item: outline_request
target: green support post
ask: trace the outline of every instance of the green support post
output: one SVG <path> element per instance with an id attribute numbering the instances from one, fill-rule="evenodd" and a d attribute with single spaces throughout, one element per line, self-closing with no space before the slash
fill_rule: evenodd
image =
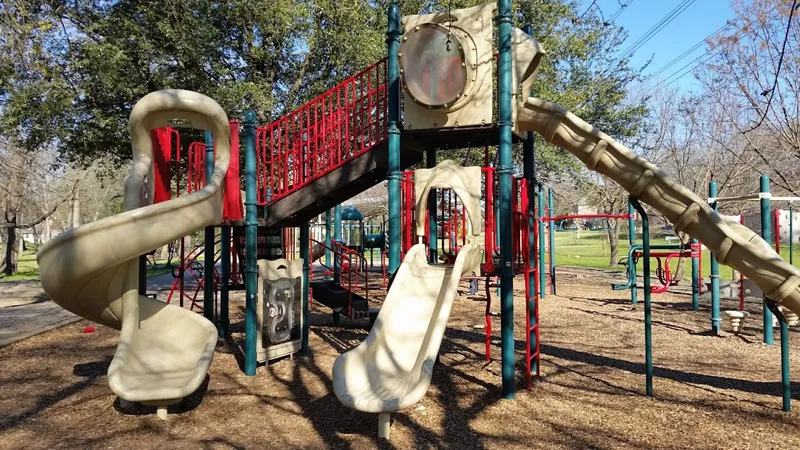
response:
<path id="1" fill-rule="evenodd" d="M 498 166 L 500 211 L 499 218 L 499 232 L 501 244 L 501 331 L 502 365 L 502 392 L 505 399 L 515 398 L 515 365 L 513 319 L 513 281 L 514 275 L 512 265 L 512 170 L 512 76 L 511 41 L 513 20 L 510 0 L 498 0 L 498 12 L 495 20 L 498 26 L 498 47 L 499 52 L 498 73 L 498 112 L 499 144 L 499 162 Z"/>
<path id="2" fill-rule="evenodd" d="M 555 251 L 555 243 L 554 222 L 551 218 L 549 222 L 549 227 L 550 231 L 549 236 L 549 251 L 550 287 L 550 292 L 552 295 L 556 295 L 556 274 Z M 552 188 L 548 188 L 548 198 L 549 216 L 550 218 L 554 217 L 554 192 Z"/>
<path id="3" fill-rule="evenodd" d="M 629 214 L 628 225 L 629 249 L 635 245 L 636 239 L 635 209 L 630 199 L 628 202 L 628 216 Z M 629 278 L 632 280 L 630 289 L 631 293 L 631 304 L 638 304 L 637 289 L 637 283 L 636 266 L 632 258 L 629 258 L 628 265 L 629 263 Z"/>
<path id="4" fill-rule="evenodd" d="M 545 221 L 543 219 L 546 214 L 544 192 L 544 188 L 541 183 L 537 183 L 537 194 L 539 217 L 538 223 L 539 231 L 539 257 L 538 261 L 539 267 L 539 287 L 540 299 L 544 299 L 546 295 L 546 276 L 545 255 Z M 552 233 L 551 228 L 548 232 Z"/>
<path id="5" fill-rule="evenodd" d="M 434 264 L 438 262 L 438 231 L 437 202 L 438 198 L 436 189 L 431 189 L 428 199 L 429 230 L 430 232 L 428 246 L 429 244 L 429 263 Z M 431 149 L 426 152 L 426 167 L 431 168 L 435 167 L 437 163 L 437 149 Z"/>
<path id="6" fill-rule="evenodd" d="M 700 287 L 699 272 L 700 268 L 699 263 L 699 258 L 693 255 L 692 260 L 692 308 L 695 312 L 699 310 L 699 291 Z M 702 247 L 700 245 L 698 240 L 692 237 L 691 242 L 692 254 L 697 249 L 698 254 L 702 251 Z"/>
<path id="7" fill-rule="evenodd" d="M 525 212 L 528 217 L 528 229 L 529 263 L 535 263 L 537 255 L 535 251 L 534 228 L 537 224 L 535 216 L 536 175 L 535 172 L 535 136 L 533 132 L 527 132 L 525 141 L 523 145 L 523 175 L 526 180 L 527 186 L 528 208 Z M 529 321 L 528 325 L 529 329 L 533 329 L 537 322 L 535 313 L 538 300 L 538 296 L 534 295 L 532 299 L 526 299 L 527 303 Z M 536 333 L 528 333 L 534 337 L 528 340 L 530 343 L 530 354 L 534 354 L 535 350 L 538 345 L 536 341 Z M 537 282 L 535 273 L 531 272 L 527 274 L 528 278 L 528 286 L 535 288 Z M 529 24 L 524 27 L 523 31 L 528 35 L 532 35 L 532 26 Z M 538 373 L 535 357 L 531 366 L 531 373 Z M 532 268 L 537 268 L 534 264 Z"/>
<path id="8" fill-rule="evenodd" d="M 776 304 L 770 300 L 765 300 L 767 307 L 770 311 L 778 320 L 780 328 L 781 362 L 781 376 L 782 398 L 782 408 L 784 412 L 790 412 L 791 408 L 791 386 L 789 348 L 789 329 L 785 317 Z"/>
<path id="9" fill-rule="evenodd" d="M 310 244 L 310 226 L 308 221 L 301 222 L 299 234 L 300 256 L 303 260 L 302 299 L 302 318 L 301 320 L 302 328 L 301 351 L 303 355 L 310 355 L 309 342 L 309 298 L 310 256 L 309 252 Z"/>
<path id="10" fill-rule="evenodd" d="M 761 195 L 760 203 L 761 211 L 761 231 L 762 237 L 768 244 L 772 241 L 771 207 L 771 202 L 768 195 Z M 773 345 L 773 326 L 772 321 L 773 319 L 771 310 L 767 306 L 767 299 L 764 295 L 763 304 L 763 343 L 769 345 Z M 760 194 L 769 194 L 770 190 L 770 184 L 768 175 L 761 175 L 760 180 Z"/>
<path id="11" fill-rule="evenodd" d="M 203 313 L 205 318 L 216 324 L 215 315 L 214 294 L 214 264 L 215 246 L 214 244 L 215 226 L 209 226 L 205 228 L 204 237 L 204 284 Z M 214 140 L 212 132 L 206 130 L 205 135 L 206 156 L 205 154 L 205 176 L 206 184 L 210 183 L 214 168 Z"/>
<path id="12" fill-rule="evenodd" d="M 245 318 L 245 362 L 244 366 L 245 376 L 256 376 L 257 356 L 256 342 L 257 332 L 257 317 L 256 313 L 257 303 L 257 229 L 258 225 L 257 210 L 256 183 L 257 171 L 256 148 L 256 116 L 254 111 L 249 110 L 245 113 L 243 126 L 245 141 L 245 184 L 246 188 L 245 209 L 245 289 L 246 293 Z"/>
<path id="13" fill-rule="evenodd" d="M 719 335 L 721 330 L 720 305 L 720 291 L 719 268 L 719 264 L 713 252 L 711 255 L 710 267 L 711 291 L 711 301 L 712 305 L 711 310 L 711 316 L 712 334 Z M 709 198 L 716 198 L 718 195 L 718 189 L 716 181 L 709 181 Z M 712 203 L 712 209 L 717 210 L 718 205 L 716 201 Z"/>
<path id="14" fill-rule="evenodd" d="M 341 205 L 336 205 L 334 209 L 334 235 L 333 240 L 338 243 L 342 243 L 342 230 Z M 343 255 L 334 255 L 334 278 L 333 280 L 336 285 L 341 285 L 342 279 L 342 273 Z M 340 319 L 340 313 L 335 311 L 332 314 L 332 319 L 334 323 L 339 323 Z"/>
<path id="15" fill-rule="evenodd" d="M 342 216 L 341 212 L 342 210 L 341 205 L 336 205 L 334 209 L 334 242 L 341 243 L 342 241 Z M 341 284 L 342 258 L 343 257 L 334 255 L 334 283 Z"/>
<path id="16" fill-rule="evenodd" d="M 781 361 L 781 369 L 782 399 L 783 411 L 790 412 L 791 408 L 791 386 L 790 369 L 789 346 L 789 332 L 788 325 L 784 316 L 779 310 L 777 313 L 779 319 L 780 329 Z"/>
<path id="17" fill-rule="evenodd" d="M 649 221 L 647 213 L 636 198 L 631 197 L 629 201 L 641 216 L 643 230 L 642 235 L 643 280 L 644 298 L 645 341 L 646 377 L 646 395 L 653 398 L 653 379 L 652 340 L 651 299 L 650 268 L 650 256 L 651 248 L 649 238 Z"/>
<path id="18" fill-rule="evenodd" d="M 230 226 L 221 226 L 221 272 L 220 295 L 220 312 L 219 337 L 226 338 L 229 334 L 229 287 L 231 259 L 231 230 Z"/>
<path id="19" fill-rule="evenodd" d="M 331 210 L 329 208 L 325 213 L 325 237 L 324 242 L 326 247 L 325 254 L 325 265 L 328 267 L 332 267 L 332 253 L 330 249 L 332 248 L 332 233 L 333 231 Z"/>
<path id="20" fill-rule="evenodd" d="M 400 169 L 400 100 L 399 49 L 401 33 L 401 12 L 397 1 L 393 0 L 388 9 L 387 45 L 388 49 L 387 67 L 388 99 L 388 122 L 387 126 L 388 140 L 388 170 L 387 177 L 388 181 L 389 249 L 389 257 L 388 272 L 392 275 L 397 271 L 400 265 L 401 225 L 401 197 L 400 186 L 402 178 L 402 173 Z"/>

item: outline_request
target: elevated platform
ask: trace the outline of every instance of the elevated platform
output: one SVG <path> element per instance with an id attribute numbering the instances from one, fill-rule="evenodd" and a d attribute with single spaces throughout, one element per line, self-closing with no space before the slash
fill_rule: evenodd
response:
<path id="1" fill-rule="evenodd" d="M 497 146 L 499 143 L 499 129 L 495 123 L 484 126 L 472 126 L 453 128 L 432 129 L 418 130 L 404 129 L 402 133 L 402 139 L 412 139 L 420 145 L 423 150 L 436 149 L 457 149 L 474 147 Z M 525 139 L 523 135 L 516 133 L 512 133 L 512 143 L 523 142 Z"/>
<path id="2" fill-rule="evenodd" d="M 318 179 L 271 203 L 264 208 L 263 224 L 270 227 L 294 227 L 372 187 L 386 179 L 388 168 L 388 145 L 385 140 L 368 151 L 349 160 L 341 166 L 329 172 Z M 422 161 L 424 157 L 424 148 L 415 137 L 402 140 L 401 159 L 401 170 L 408 168 Z"/>

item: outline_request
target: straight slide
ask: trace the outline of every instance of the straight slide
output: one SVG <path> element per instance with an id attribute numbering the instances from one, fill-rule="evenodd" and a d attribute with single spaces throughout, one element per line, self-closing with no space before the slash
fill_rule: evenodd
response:
<path id="1" fill-rule="evenodd" d="M 755 282 L 768 298 L 800 315 L 800 271 L 786 262 L 757 234 L 743 225 L 719 215 L 701 198 L 669 177 L 662 171 L 611 138 L 558 105 L 535 98 L 529 98 L 517 107 L 517 124 L 520 131 L 537 131 L 549 142 L 574 154 L 591 170 L 596 171 L 612 179 L 631 194 L 655 208 L 671 221 L 676 229 L 697 238 L 713 252 L 719 262 L 733 267 Z"/>
<path id="2" fill-rule="evenodd" d="M 125 184 L 124 213 L 81 226 L 63 233 L 43 246 L 37 255 L 43 288 L 50 298 L 65 309 L 95 322 L 120 330 L 120 340 L 108 370 L 108 381 L 113 392 L 123 400 L 141 402 L 158 407 L 159 416 L 166 415 L 166 405 L 177 403 L 201 385 L 211 363 L 217 339 L 216 327 L 202 316 L 188 310 L 138 295 L 138 256 L 222 220 L 222 183 L 229 164 L 230 134 L 227 116 L 218 104 L 209 97 L 190 91 L 168 90 L 151 93 L 140 100 L 132 110 L 129 122 L 133 153 L 133 166 Z M 169 125 L 176 118 L 188 120 L 191 127 L 213 131 L 216 141 L 215 164 L 212 178 L 206 187 L 191 194 L 153 205 L 152 201 L 153 185 L 152 181 L 153 159 L 150 130 Z"/>
<path id="3" fill-rule="evenodd" d="M 482 253 L 481 247 L 469 243 L 460 250 L 453 266 L 428 265 L 425 244 L 417 244 L 411 248 L 405 257 L 368 337 L 358 347 L 339 356 L 333 365 L 333 383 L 335 395 L 346 406 L 359 411 L 375 413 L 392 413 L 413 405 L 424 396 L 430 384 L 433 369 L 463 270 L 479 264 Z"/>

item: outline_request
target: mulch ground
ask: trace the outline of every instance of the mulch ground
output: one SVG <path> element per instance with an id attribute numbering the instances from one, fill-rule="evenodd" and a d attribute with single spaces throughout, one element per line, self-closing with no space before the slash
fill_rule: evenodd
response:
<path id="1" fill-rule="evenodd" d="M 234 325 L 234 338 L 220 344 L 208 377 L 199 391 L 171 410 L 168 422 L 158 420 L 151 408 L 135 405 L 123 411 L 107 384 L 106 371 L 117 342 L 117 331 L 101 327 L 93 334 L 82 334 L 85 320 L 0 348 L 0 448 L 456 448 L 714 448 L 800 448 L 800 331 L 791 331 L 794 411 L 788 414 L 781 412 L 779 347 L 760 344 L 760 304 L 753 301 L 747 329 L 738 336 L 709 337 L 708 300 L 699 313 L 690 311 L 690 297 L 678 294 L 654 295 L 653 319 L 655 398 L 645 397 L 643 305 L 631 306 L 626 292 L 615 292 L 595 273 L 573 271 L 560 279 L 559 296 L 548 296 L 541 304 L 542 354 L 541 376 L 530 391 L 521 388 L 513 402 L 500 398 L 499 317 L 495 317 L 492 362 L 484 363 L 484 333 L 474 325 L 483 323 L 484 303 L 463 296 L 456 300 L 430 391 L 417 405 L 394 416 L 391 442 L 377 440 L 377 416 L 355 412 L 343 407 L 332 394 L 331 368 L 336 356 L 358 344 L 367 334 L 364 322 L 343 321 L 334 327 L 327 311 L 315 305 L 311 317 L 311 356 L 280 360 L 248 378 L 241 372 L 241 322 Z M 520 367 L 524 356 L 524 304 L 522 279 L 517 277 L 515 336 Z M 242 303 L 234 303 L 232 318 L 241 321 Z"/>

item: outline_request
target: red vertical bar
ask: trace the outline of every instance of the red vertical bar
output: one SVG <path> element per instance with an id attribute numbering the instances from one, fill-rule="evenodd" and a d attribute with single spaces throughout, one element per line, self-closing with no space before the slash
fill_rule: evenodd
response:
<path id="1" fill-rule="evenodd" d="M 493 167 L 485 167 L 484 169 L 486 176 L 486 195 L 485 208 L 486 224 L 485 235 L 486 257 L 486 269 L 487 273 L 491 273 L 495 270 L 493 261 L 495 240 L 494 235 L 494 221 L 493 188 Z"/>
<path id="2" fill-rule="evenodd" d="M 281 144 L 283 165 L 284 177 L 283 184 L 280 191 L 281 197 L 289 190 L 291 173 L 290 172 L 289 155 L 290 157 L 289 138 L 289 127 L 288 120 L 284 119 L 281 124 L 282 125 L 281 136 Z"/>
<path id="3" fill-rule="evenodd" d="M 744 302 L 744 291 L 743 287 L 744 281 L 744 276 L 742 272 L 739 272 L 739 310 L 743 312 L 745 307 Z M 740 224 L 744 224 L 744 216 L 742 213 L 740 216 Z"/>
<path id="4" fill-rule="evenodd" d="M 408 222 L 406 228 L 406 237 L 407 235 L 405 252 L 408 252 L 414 244 L 414 237 L 416 224 L 412 214 L 412 205 L 414 201 L 413 194 L 413 187 L 411 177 L 411 172 L 404 172 L 404 184 L 406 195 L 405 197 L 406 201 L 406 217 Z"/>
<path id="5" fill-rule="evenodd" d="M 342 87 L 340 86 L 336 91 L 336 96 L 337 116 L 335 128 L 336 148 L 337 154 L 342 154 L 342 127 L 343 107 L 341 101 L 341 97 Z"/>
<path id="6" fill-rule="evenodd" d="M 345 88 L 345 112 L 346 110 L 345 119 L 344 151 L 343 155 L 349 153 L 351 138 L 350 134 L 351 110 L 350 104 L 351 86 L 352 82 L 348 82 Z"/>
<path id="7" fill-rule="evenodd" d="M 267 141 L 265 144 L 265 158 L 263 162 L 264 166 L 264 171 L 265 181 L 264 192 L 262 198 L 262 202 L 268 202 L 268 193 L 272 193 L 274 191 L 275 181 L 275 163 L 274 132 L 275 128 L 274 126 L 270 126 L 265 134 L 265 138 Z"/>
<path id="8" fill-rule="evenodd" d="M 310 136 L 310 108 L 312 105 L 305 108 L 305 127 L 304 132 L 301 138 L 305 140 L 307 158 L 309 158 L 307 178 L 314 179 L 316 167 L 316 148 L 312 144 Z"/>
<path id="9" fill-rule="evenodd" d="M 372 86 L 373 79 L 372 78 L 372 73 L 374 69 L 370 69 L 368 73 L 367 79 L 368 99 L 368 109 L 367 114 L 369 118 L 368 133 L 367 131 L 368 139 L 368 147 L 371 148 L 374 137 L 373 127 L 375 126 L 373 115 L 373 109 L 374 101 Z"/>

